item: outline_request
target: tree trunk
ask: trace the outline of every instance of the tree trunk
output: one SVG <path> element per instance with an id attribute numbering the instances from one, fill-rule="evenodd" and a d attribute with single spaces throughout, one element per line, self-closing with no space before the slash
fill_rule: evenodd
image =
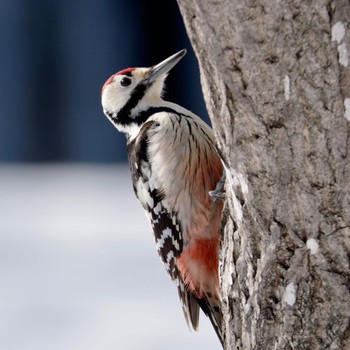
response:
<path id="1" fill-rule="evenodd" d="M 293 0 L 287 1 L 255 0 L 191 0 L 178 0 L 189 36 L 199 61 L 204 96 L 217 138 L 218 146 L 227 169 L 226 192 L 227 217 L 225 222 L 221 255 L 221 279 L 226 349 L 350 349 L 350 134 L 350 5 L 348 0 Z"/>

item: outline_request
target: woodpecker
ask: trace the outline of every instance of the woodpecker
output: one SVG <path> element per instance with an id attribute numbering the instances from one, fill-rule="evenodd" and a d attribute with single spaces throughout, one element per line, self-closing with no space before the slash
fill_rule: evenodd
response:
<path id="1" fill-rule="evenodd" d="M 172 280 L 176 283 L 186 321 L 191 329 L 197 330 L 200 307 L 209 318 L 222 344 L 223 344 L 221 303 L 218 270 L 218 254 L 220 239 L 220 227 L 223 203 L 209 194 L 215 189 L 223 174 L 223 166 L 216 150 L 215 141 L 212 129 L 200 118 L 188 110 L 176 104 L 163 100 L 162 95 L 165 79 L 168 73 L 186 54 L 185 49 L 149 68 L 127 68 L 111 76 L 102 87 L 102 106 L 105 115 L 119 131 L 126 134 L 128 157 L 135 194 L 144 209 L 152 227 L 158 252 Z"/>

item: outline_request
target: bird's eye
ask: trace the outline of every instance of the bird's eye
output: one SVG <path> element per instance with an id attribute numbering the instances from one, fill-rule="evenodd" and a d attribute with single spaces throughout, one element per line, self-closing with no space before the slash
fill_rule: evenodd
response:
<path id="1" fill-rule="evenodd" d="M 123 87 L 126 87 L 130 85 L 132 81 L 131 78 L 127 77 L 123 77 L 120 81 L 120 85 Z"/>

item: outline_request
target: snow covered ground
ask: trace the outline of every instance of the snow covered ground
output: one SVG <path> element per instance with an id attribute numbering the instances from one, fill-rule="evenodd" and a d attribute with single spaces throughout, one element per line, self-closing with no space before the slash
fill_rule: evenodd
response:
<path id="1" fill-rule="evenodd" d="M 0 165 L 0 350 L 129 350 L 221 349 L 220 344 L 206 317 L 202 313 L 199 333 L 188 332 L 175 287 L 168 277 L 156 252 L 150 227 L 143 212 L 133 194 L 127 166 L 73 165 Z"/>

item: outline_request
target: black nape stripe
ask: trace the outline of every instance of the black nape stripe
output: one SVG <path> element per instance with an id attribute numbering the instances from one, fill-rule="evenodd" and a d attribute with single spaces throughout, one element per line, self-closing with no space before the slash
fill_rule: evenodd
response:
<path id="1" fill-rule="evenodd" d="M 119 111 L 117 119 L 120 124 L 125 125 L 130 123 L 131 113 L 132 109 L 136 107 L 139 101 L 142 99 L 150 85 L 146 85 L 141 83 L 134 89 L 130 98 L 123 108 Z M 139 112 L 139 113 L 132 121 L 137 124 L 140 125 L 147 121 L 150 116 L 156 113 L 162 112 L 166 112 L 174 114 L 180 117 L 186 115 L 175 110 L 169 107 L 161 106 L 156 107 L 151 107 L 145 110 Z"/>
<path id="2" fill-rule="evenodd" d="M 171 108 L 167 107 L 160 106 L 158 107 L 151 107 L 145 110 L 139 112 L 139 114 L 131 121 L 134 123 L 141 125 L 147 121 L 149 117 L 156 113 L 162 112 L 166 112 L 175 114 L 179 116 L 183 116 L 184 115 L 175 110 Z M 125 125 L 130 123 L 130 115 L 131 109 L 127 110 L 125 108 L 129 102 L 130 100 L 128 102 L 122 109 L 118 114 L 118 118 L 115 118 L 111 116 L 112 119 L 118 119 L 118 123 Z M 132 107 L 133 108 L 136 106 Z"/>
<path id="3" fill-rule="evenodd" d="M 135 122 L 140 125 L 146 121 L 152 115 L 156 113 L 162 112 L 166 112 L 175 114 L 179 116 L 180 116 L 184 115 L 175 110 L 169 107 L 160 106 L 158 107 L 151 107 L 146 110 L 140 112 L 136 118 L 135 117 Z"/>
<path id="4" fill-rule="evenodd" d="M 147 84 L 140 83 L 140 84 L 136 86 L 134 90 L 133 90 L 129 99 L 119 112 L 118 115 L 118 121 L 122 124 L 124 125 L 129 123 L 130 113 L 132 109 L 136 107 L 140 100 L 142 99 L 150 85 L 145 85 Z"/>

